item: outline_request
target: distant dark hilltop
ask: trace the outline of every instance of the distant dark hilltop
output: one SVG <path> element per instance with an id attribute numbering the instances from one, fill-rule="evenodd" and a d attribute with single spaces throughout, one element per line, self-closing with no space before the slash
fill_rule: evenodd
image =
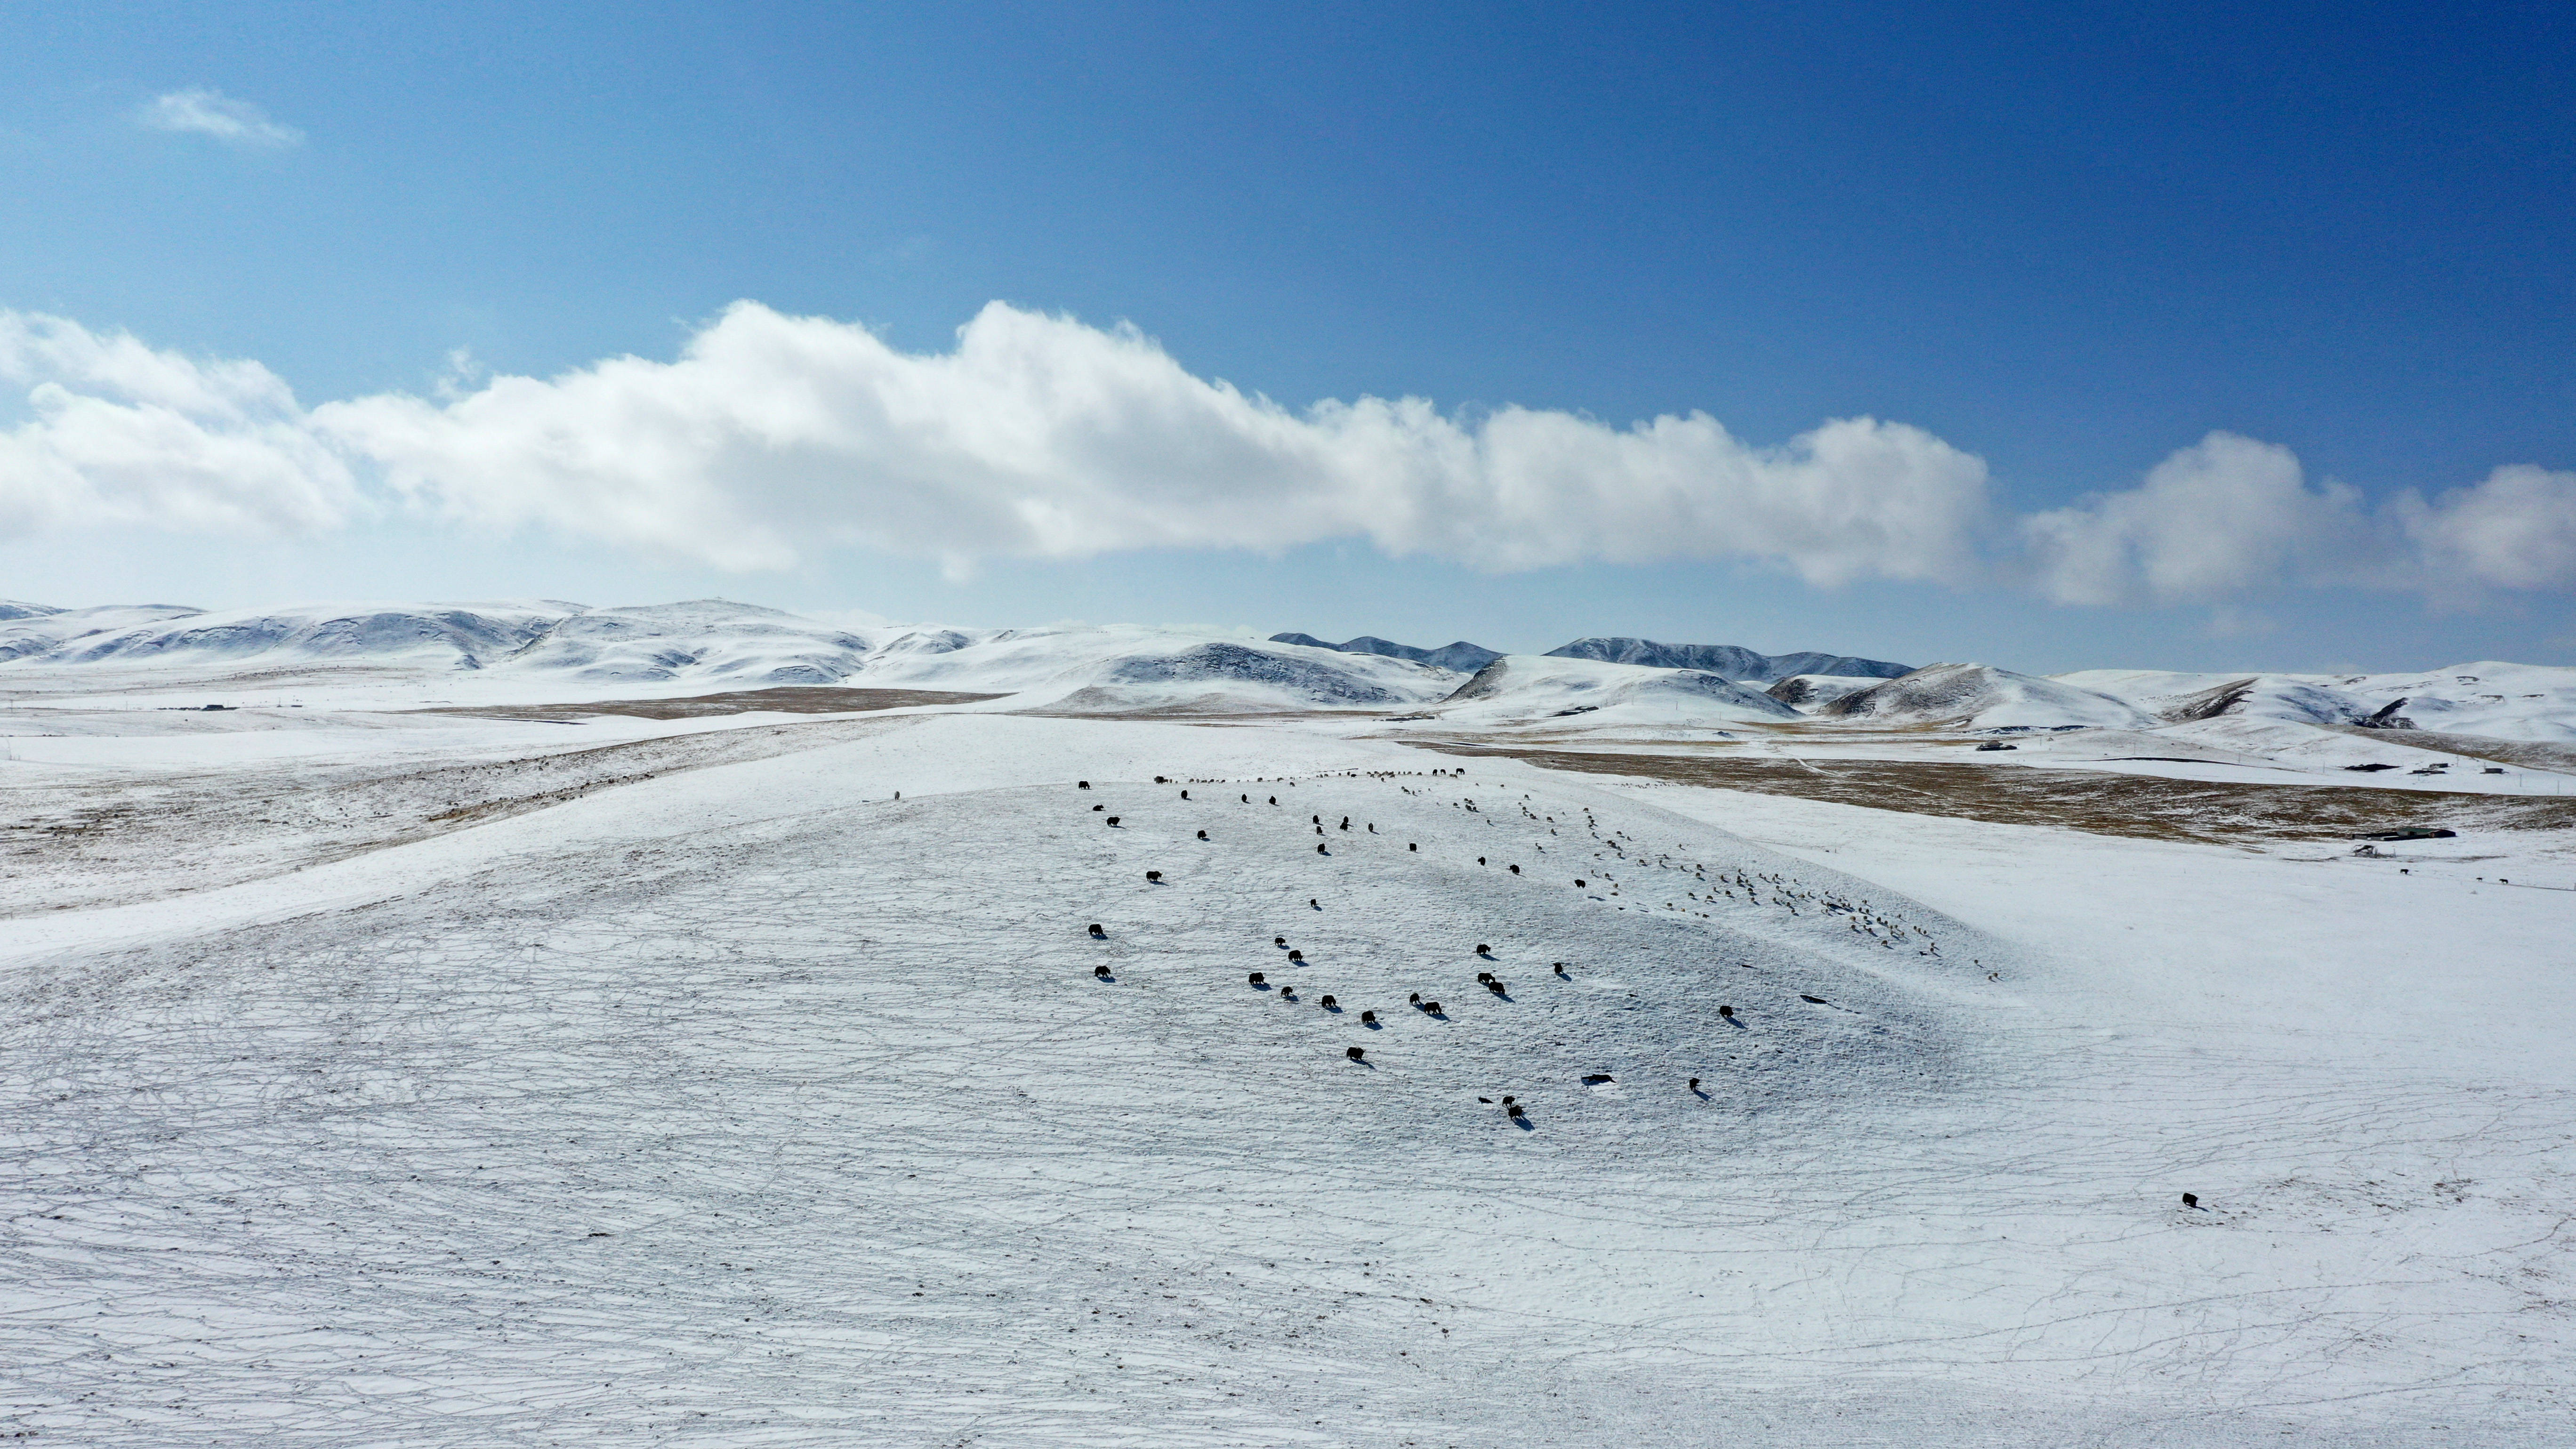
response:
<path id="1" fill-rule="evenodd" d="M 1548 652 L 1552 656 L 1653 667 L 1696 670 L 1736 682 L 1773 683 L 1792 676 L 1811 675 L 1891 679 L 1910 673 L 1910 665 L 1809 651 L 1770 657 L 1738 646 L 1669 644 L 1634 638 L 1583 638 Z M 1290 632 L 1271 635 L 1269 642 L 1404 659 L 1473 674 L 1502 653 L 1460 640 L 1438 649 L 1424 649 L 1366 635 L 1336 645 L 1302 633 Z"/>
<path id="2" fill-rule="evenodd" d="M 1734 681 L 1770 683 L 1796 675 L 1895 678 L 1912 672 L 1909 665 L 1808 651 L 1771 657 L 1736 646 L 1668 644 L 1630 637 L 1583 638 L 1548 652 L 1553 656 L 1664 668 L 1693 669 Z"/>
<path id="3" fill-rule="evenodd" d="M 1305 634 L 1290 632 L 1271 636 L 1269 641 L 1346 652 L 1404 659 L 1472 674 L 1493 659 L 1502 657 L 1500 652 L 1462 641 L 1430 650 L 1400 644 L 1372 636 L 1363 636 L 1336 645 Z"/>

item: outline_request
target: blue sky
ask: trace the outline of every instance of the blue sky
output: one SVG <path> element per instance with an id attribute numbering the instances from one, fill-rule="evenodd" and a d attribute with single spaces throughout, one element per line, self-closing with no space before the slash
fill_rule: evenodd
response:
<path id="1" fill-rule="evenodd" d="M 2488 656 L 2576 663 L 2576 346 L 2576 14 L 2561 7 L 2094 6 L 442 6 L 20 6 L 0 52 L 1 339 L 0 594 L 63 603 L 548 595 L 610 603 L 716 593 L 784 606 L 996 625 L 1081 616 L 1537 647 L 1597 632 L 2020 666 L 2406 667 Z M 1315 403 L 1425 398 L 1430 419 L 1319 423 Z M 974 322 L 994 363 L 969 385 L 938 364 Z M 1724 430 L 1636 443 L 1631 423 L 1698 412 Z M 653 441 L 566 463 L 561 437 Z M 770 416 L 815 368 L 812 413 Z M 928 411 L 862 428 L 890 397 Z M 1883 428 L 1800 443 L 1833 419 Z M 670 369 L 692 345 L 736 360 Z"/>

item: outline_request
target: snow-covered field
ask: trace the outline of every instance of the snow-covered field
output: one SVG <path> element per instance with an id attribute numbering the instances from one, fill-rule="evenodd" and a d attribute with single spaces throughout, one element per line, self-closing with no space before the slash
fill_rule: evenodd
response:
<path id="1" fill-rule="evenodd" d="M 2560 774 L 2244 710 L 2179 721 L 2132 679 L 2116 727 L 2011 737 L 1843 716 L 1658 727 L 1657 698 L 1702 719 L 1718 692 L 1690 673 L 1512 655 L 1549 723 L 1527 735 L 1498 693 L 1438 706 L 1467 677 L 1406 660 L 1263 644 L 1249 662 L 1145 631 L 1027 631 L 1002 639 L 858 630 L 858 686 L 1029 691 L 1019 698 L 863 712 L 488 717 L 465 709 L 743 688 L 766 680 L 326 658 L 2 665 L 0 953 L 0 1432 L 76 1444 L 1412 1445 L 2560 1444 L 2575 1436 L 2576 1190 L 2576 854 L 2563 828 L 2469 828 L 2448 839 L 2179 841 L 1564 770 L 1459 750 L 1526 738 L 1707 757 L 1976 761 L 2010 781 L 2078 768 L 2163 778 L 2547 798 Z M 1621 717 L 1588 738 L 1556 710 L 1591 688 Z M 1397 699 L 1311 700 L 1309 665 Z M 2021 712 L 2100 682 L 1995 686 Z M 809 663 L 829 641 L 783 626 L 757 647 Z M 604 655 L 667 653 L 593 621 Z M 2410 769 L 2347 774 L 2377 750 Z"/>

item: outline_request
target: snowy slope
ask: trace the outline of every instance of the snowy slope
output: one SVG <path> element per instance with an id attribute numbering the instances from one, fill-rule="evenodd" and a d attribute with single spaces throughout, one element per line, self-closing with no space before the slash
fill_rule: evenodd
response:
<path id="1" fill-rule="evenodd" d="M 2426 672 L 2358 675 L 2204 674 L 2101 670 L 2055 676 L 2060 682 L 2122 698 L 2158 716 L 2175 721 L 2237 715 L 2328 725 L 2404 719 L 2421 729 L 2534 741 L 2576 740 L 2576 669 L 2485 661 Z"/>
<path id="2" fill-rule="evenodd" d="M 2358 698 L 2375 712 L 2393 710 L 2420 728 L 2509 739 L 2549 741 L 2576 740 L 2576 669 L 2483 661 L 2422 673 L 2340 676 L 2330 687 Z"/>
<path id="3" fill-rule="evenodd" d="M 7 614 L 0 614 L 0 662 L 25 658 L 43 658 L 78 649 L 98 639 L 116 637 L 170 620 L 198 615 L 201 611 L 170 605 L 113 606 L 75 609 L 56 609 L 39 605 L 11 604 Z"/>
<path id="4" fill-rule="evenodd" d="M 405 788 L 545 804 L 503 817 L 443 806 L 435 835 L 339 857 L 328 809 L 300 811 L 270 876 L 162 900 L 0 919 L 0 1078 L 11 1172 L 0 1176 L 0 1428 L 75 1444 L 1370 1445 L 2542 1445 L 2564 1441 L 2576 1329 L 2563 1284 L 2576 1003 L 2551 960 L 2576 892 L 2499 891 L 2480 875 L 2567 877 L 2568 859 L 2493 840 L 2388 861 L 2300 860 L 1583 778 L 1274 725 L 1214 728 L 981 713 L 761 727 L 759 751 L 729 750 L 724 732 L 525 759 L 470 742 Z M 0 770 L 20 809 L 63 777 Z M 2440 939 L 2436 990 L 2396 940 Z M 168 784 L 137 759 L 128 796 Z"/>
<path id="5" fill-rule="evenodd" d="M 1762 693 L 1707 672 L 1650 668 L 1565 657 L 1520 655 L 1495 659 L 1439 704 L 1438 714 L 1443 723 L 1493 728 L 1534 725 L 1555 728 L 1620 726 L 1700 727 L 1797 719 L 1796 711 Z"/>
<path id="6" fill-rule="evenodd" d="M 527 672 L 553 672 L 584 679 L 630 682 L 693 681 L 748 684 L 823 684 L 839 682 L 863 669 L 876 641 L 865 633 L 828 626 L 781 611 L 722 600 L 703 600 L 662 605 L 582 610 L 561 619 L 498 662 L 498 667 Z"/>
<path id="7" fill-rule="evenodd" d="M 1879 677 L 1800 674 L 1778 680 L 1766 692 L 1769 696 L 1802 712 L 1813 712 L 1834 701 L 1882 683 Z"/>
<path id="8" fill-rule="evenodd" d="M 1107 713 L 1153 710 L 1244 712 L 1341 708 L 1384 709 L 1436 699 L 1455 687 L 1455 673 L 1406 660 L 1313 647 L 1210 638 L 1185 632 L 1128 626 L 1067 625 L 1036 629 L 900 631 L 887 638 L 869 660 L 861 682 L 871 685 L 1011 693 L 1021 697 L 1000 707 L 1037 707 Z"/>
<path id="9" fill-rule="evenodd" d="M 1463 673 L 1471 673 L 1500 656 L 1500 652 L 1462 640 L 1434 649 L 1405 645 L 1373 636 L 1361 636 L 1335 645 L 1302 633 L 1283 633 L 1270 636 L 1270 642 L 1292 644 L 1351 653 L 1365 653 L 1409 660 Z"/>
<path id="10" fill-rule="evenodd" d="M 2137 727 L 2154 722 L 2144 711 L 2112 696 L 2054 680 L 1973 664 L 1934 664 L 1827 703 L 1817 713 L 1832 718 L 1894 724 L 1931 724 L 1971 728 L 2092 726 Z"/>
<path id="11" fill-rule="evenodd" d="M 309 605 L 277 609 L 206 612 L 150 621 L 66 641 L 51 663 L 106 666 L 147 665 L 218 668 L 309 662 L 399 664 L 470 669 L 504 657 L 545 636 L 580 606 L 552 602 L 444 605 Z"/>

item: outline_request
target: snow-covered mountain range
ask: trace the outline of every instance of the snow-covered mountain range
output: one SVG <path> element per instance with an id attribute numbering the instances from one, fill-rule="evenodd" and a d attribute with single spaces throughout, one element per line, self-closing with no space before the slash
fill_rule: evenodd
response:
<path id="1" fill-rule="evenodd" d="M 1083 713 L 1347 710 L 1413 714 L 1460 727 L 1583 730 L 1724 727 L 2008 730 L 2245 728 L 2256 722 L 2313 727 L 2403 729 L 2532 741 L 2576 741 L 2576 669 L 2485 661 L 2429 671 L 2338 676 L 2095 670 L 2044 678 L 1973 663 L 1902 664 L 1819 652 L 1769 655 L 1731 645 L 1678 645 L 1633 638 L 1584 638 L 1540 655 L 1509 655 L 1461 640 L 1434 650 L 1367 636 L 1335 645 L 1290 632 L 1259 641 L 1154 627 L 1065 624 L 1015 630 L 838 624 L 724 599 L 612 608 L 536 599 L 493 603 L 326 605 L 219 611 L 155 604 L 68 609 L 0 600 L 0 681 L 209 683 L 232 678 L 332 678 L 380 670 L 593 691 L 839 685 L 980 692 L 1011 697 L 1000 706 Z"/>

